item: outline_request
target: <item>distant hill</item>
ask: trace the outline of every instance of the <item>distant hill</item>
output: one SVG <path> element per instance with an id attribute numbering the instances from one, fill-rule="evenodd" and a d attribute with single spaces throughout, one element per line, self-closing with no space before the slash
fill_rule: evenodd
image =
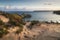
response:
<path id="1" fill-rule="evenodd" d="M 54 10 L 34 10 L 34 12 L 49 12 Z"/>

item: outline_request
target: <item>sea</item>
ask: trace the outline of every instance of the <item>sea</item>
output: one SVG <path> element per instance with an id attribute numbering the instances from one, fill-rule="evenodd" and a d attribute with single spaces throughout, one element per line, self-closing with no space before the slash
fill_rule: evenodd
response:
<path id="1" fill-rule="evenodd" d="M 50 22 L 51 21 L 56 22 L 60 22 L 60 15 L 54 14 L 53 11 L 41 11 L 37 12 L 33 11 L 7 11 L 12 14 L 12 13 L 16 13 L 21 14 L 23 13 L 32 15 L 31 16 L 31 18 L 27 18 L 24 20 L 30 21 L 34 20 L 43 21 L 49 21 Z"/>

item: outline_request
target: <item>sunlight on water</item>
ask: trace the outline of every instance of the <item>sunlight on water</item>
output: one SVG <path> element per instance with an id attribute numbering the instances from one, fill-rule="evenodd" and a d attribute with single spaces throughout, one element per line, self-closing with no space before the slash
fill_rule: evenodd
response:
<path id="1" fill-rule="evenodd" d="M 51 20 L 55 22 L 57 21 L 60 22 L 60 15 L 54 14 L 53 11 L 49 11 L 45 12 L 41 11 L 43 12 L 22 12 L 18 11 L 17 13 L 22 14 L 22 13 L 29 14 L 33 17 L 25 19 L 26 20 L 31 20 L 29 21 L 33 20 L 46 21 L 51 21 Z M 16 11 L 13 11 L 9 13 L 14 13 Z"/>
<path id="2" fill-rule="evenodd" d="M 52 13 L 54 12 L 30 12 L 27 14 L 31 14 L 32 16 L 32 17 L 25 20 L 34 20 L 45 21 L 51 21 L 51 20 L 55 22 L 56 21 L 60 21 L 60 15 L 54 14 Z"/>

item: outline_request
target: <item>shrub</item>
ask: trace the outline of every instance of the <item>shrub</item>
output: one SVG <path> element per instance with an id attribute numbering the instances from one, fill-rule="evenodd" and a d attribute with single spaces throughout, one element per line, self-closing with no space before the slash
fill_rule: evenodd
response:
<path id="1" fill-rule="evenodd" d="M 0 38 L 4 37 L 2 36 L 5 35 L 9 32 L 7 30 L 1 29 L 0 30 Z"/>
<path id="2" fill-rule="evenodd" d="M 37 21 L 33 20 L 32 22 L 31 20 L 31 25 L 33 25 L 39 23 L 39 21 Z"/>
<path id="3" fill-rule="evenodd" d="M 1 19 L 0 21 L 0 25 L 3 25 L 4 23 Z"/>

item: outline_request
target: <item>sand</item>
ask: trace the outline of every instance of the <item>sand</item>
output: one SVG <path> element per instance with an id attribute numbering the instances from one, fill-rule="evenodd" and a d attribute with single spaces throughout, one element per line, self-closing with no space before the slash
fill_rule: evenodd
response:
<path id="1" fill-rule="evenodd" d="M 23 25 L 23 31 L 19 34 L 15 34 L 14 31 L 15 31 L 20 28 L 14 27 L 16 28 L 10 28 L 9 31 L 10 33 L 6 35 L 2 38 L 0 40 L 18 40 L 20 37 L 20 40 L 60 40 L 60 24 L 56 24 L 50 23 L 52 24 L 43 23 L 37 24 L 33 26 L 32 27 L 34 28 L 30 29 L 27 27 L 29 26 L 31 22 L 26 22 L 26 25 Z M 0 15 L 0 19 L 4 21 L 4 22 L 8 22 L 10 20 L 6 18 L 5 17 Z"/>

